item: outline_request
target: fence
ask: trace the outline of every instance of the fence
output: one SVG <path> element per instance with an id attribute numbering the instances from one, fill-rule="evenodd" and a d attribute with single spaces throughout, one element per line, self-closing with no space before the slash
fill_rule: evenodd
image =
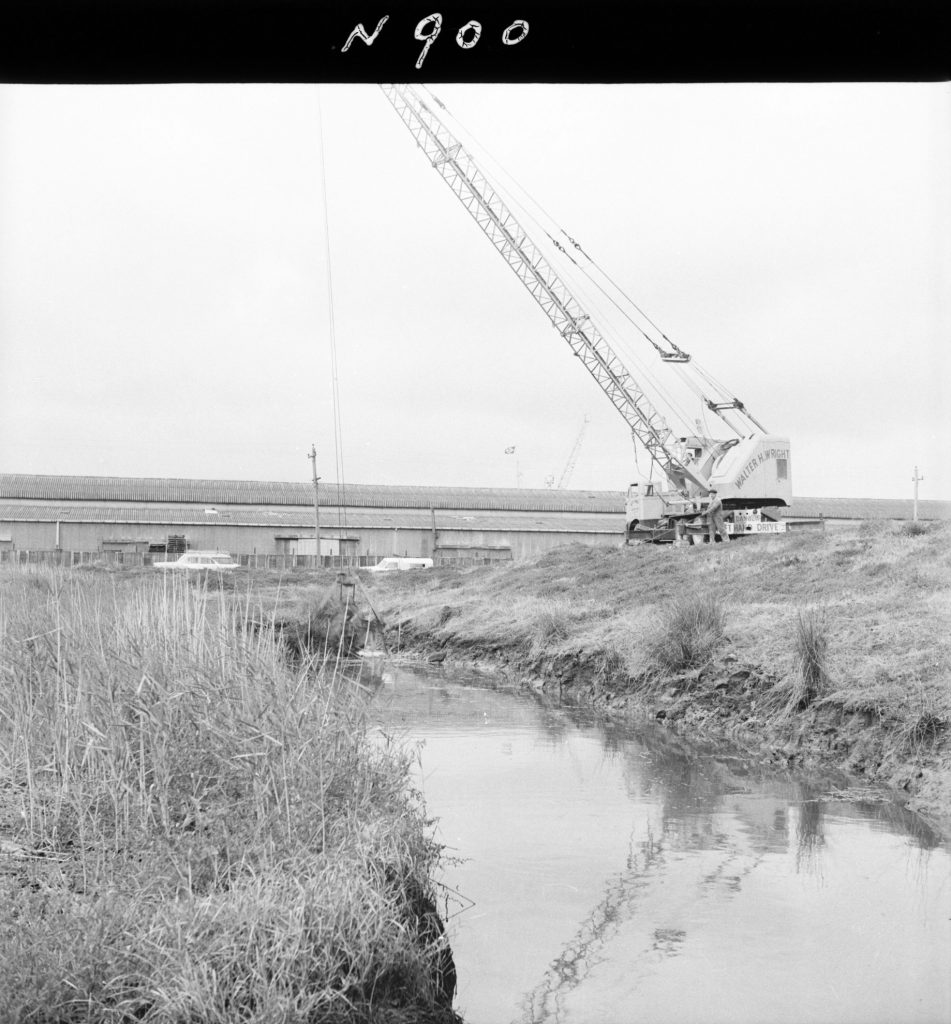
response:
<path id="1" fill-rule="evenodd" d="M 124 552 L 86 552 L 55 550 L 47 550 L 37 551 L 21 549 L 0 550 L 0 564 L 49 564 L 67 566 L 104 562 L 112 564 L 142 565 L 144 555 Z"/>
<path id="2" fill-rule="evenodd" d="M 29 550 L 12 549 L 0 551 L 0 564 L 46 564 L 68 566 L 100 564 L 129 567 L 151 567 L 157 562 L 174 561 L 179 557 L 174 554 L 167 555 L 163 552 L 97 551 Z M 313 569 L 318 567 L 316 555 L 265 554 L 244 554 L 233 558 L 243 567 L 267 569 Z M 355 556 L 321 556 L 320 567 L 328 568 L 363 567 L 376 564 L 383 556 L 371 555 Z"/>
<path id="3" fill-rule="evenodd" d="M 82 565 L 100 565 L 130 567 L 152 567 L 156 562 L 173 561 L 179 556 L 166 554 L 122 551 L 83 551 L 6 549 L 0 551 L 0 564 L 77 566 Z M 317 555 L 281 554 L 243 554 L 234 556 L 239 565 L 250 569 L 301 570 L 321 568 L 340 569 L 350 567 L 359 568 L 373 566 L 384 556 L 371 554 L 355 556 L 320 556 L 319 565 Z M 463 555 L 437 555 L 436 565 L 470 566 L 496 564 L 501 558 Z"/>

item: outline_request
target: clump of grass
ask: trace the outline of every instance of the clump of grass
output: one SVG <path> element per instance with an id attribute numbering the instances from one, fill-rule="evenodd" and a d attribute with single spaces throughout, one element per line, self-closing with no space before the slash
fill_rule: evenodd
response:
<path id="1" fill-rule="evenodd" d="M 797 614 L 795 641 L 795 672 L 796 684 L 793 697 L 796 709 L 801 710 L 819 697 L 826 685 L 828 679 L 827 664 L 828 660 L 829 634 L 828 614 L 823 607 L 811 607 L 806 609 L 800 609 Z"/>
<path id="2" fill-rule="evenodd" d="M 828 669 L 830 630 L 828 610 L 822 606 L 811 606 L 797 610 L 793 646 L 793 655 L 791 671 L 774 685 L 766 695 L 765 707 L 783 717 L 805 709 L 819 699 L 829 689 L 829 673 Z"/>
<path id="3" fill-rule="evenodd" d="M 351 657 L 362 644 L 367 632 L 367 620 L 360 615 L 356 601 L 349 596 L 342 597 L 335 585 L 321 588 L 313 588 L 292 598 L 281 601 L 273 608 L 268 624 L 279 635 L 290 652 L 296 656 L 319 655 L 322 660 L 334 661 L 339 657 Z"/>
<path id="4" fill-rule="evenodd" d="M 0 576 L 0 839 L 0 947 L 5 979 L 0 989 L 0 1019 L 69 1022 L 144 1020 L 151 1022 L 336 1021 L 371 1019 L 385 1003 L 410 1019 L 452 1019 L 437 969 L 446 959 L 445 940 L 432 919 L 432 876 L 441 855 L 412 782 L 410 753 L 368 735 L 363 708 L 342 677 L 313 661 L 292 665 L 263 612 L 173 577 L 127 579 L 57 571 L 32 574 L 16 570 Z"/>
<path id="5" fill-rule="evenodd" d="M 554 646 L 566 640 L 570 636 L 572 619 L 570 606 L 565 601 L 549 600 L 542 603 L 535 614 L 531 629 L 531 655 L 536 656 L 546 653 Z"/>
<path id="6" fill-rule="evenodd" d="M 904 536 L 914 537 L 923 535 L 931 532 L 929 524 L 919 521 L 913 520 L 902 525 L 901 532 Z"/>
<path id="7" fill-rule="evenodd" d="M 900 745 L 918 759 L 934 745 L 949 725 L 947 690 L 925 686 L 919 678 L 915 678 L 906 683 L 905 699 L 901 709 L 892 709 L 900 721 L 895 731 Z"/>
<path id="8" fill-rule="evenodd" d="M 676 673 L 700 668 L 709 662 L 724 637 L 726 616 L 722 600 L 714 594 L 707 593 L 676 599 L 665 608 L 655 625 L 654 634 L 648 641 L 648 659 L 657 674 Z"/>

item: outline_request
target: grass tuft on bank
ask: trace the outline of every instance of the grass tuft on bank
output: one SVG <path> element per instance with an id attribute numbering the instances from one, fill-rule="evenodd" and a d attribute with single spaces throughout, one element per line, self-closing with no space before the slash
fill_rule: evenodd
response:
<path id="1" fill-rule="evenodd" d="M 452 1020 L 446 997 L 451 971 L 430 882 L 441 855 L 411 776 L 412 754 L 368 733 L 364 709 L 332 659 L 288 659 L 286 647 L 254 600 L 183 579 L 14 569 L 0 577 L 0 940 L 4 982 L 0 989 L 0 1020 L 11 1021 L 255 1022 Z"/>
<path id="2" fill-rule="evenodd" d="M 827 687 L 828 679 L 827 661 L 830 641 L 827 611 L 823 607 L 812 607 L 798 610 L 796 622 L 795 647 L 795 685 L 793 697 L 794 709 L 800 711 L 816 700 Z"/>
<path id="3" fill-rule="evenodd" d="M 647 657 L 661 677 L 668 675 L 701 668 L 708 664 L 724 638 L 726 619 L 726 612 L 721 600 L 711 593 L 674 597 L 666 606 L 658 617 L 654 634 L 648 642 Z"/>
<path id="4" fill-rule="evenodd" d="M 791 631 L 791 665 L 776 680 L 765 695 L 764 706 L 780 719 L 787 719 L 807 708 L 832 689 L 829 671 L 830 621 L 828 609 L 822 606 L 808 606 L 797 609 Z"/>

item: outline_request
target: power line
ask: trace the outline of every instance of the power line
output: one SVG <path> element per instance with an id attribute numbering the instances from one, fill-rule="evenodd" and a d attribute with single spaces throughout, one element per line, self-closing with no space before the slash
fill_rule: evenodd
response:
<path id="1" fill-rule="evenodd" d="M 331 363 L 332 405 L 334 432 L 335 463 L 337 475 L 338 499 L 337 503 L 338 521 L 338 529 L 346 530 L 346 490 L 343 451 L 343 428 L 342 424 L 335 325 L 329 215 L 328 209 L 326 161 L 323 128 L 323 122 L 320 87 L 317 92 L 318 130 L 321 171 L 321 187 L 323 204 L 327 291 L 328 295 L 328 314 Z"/>

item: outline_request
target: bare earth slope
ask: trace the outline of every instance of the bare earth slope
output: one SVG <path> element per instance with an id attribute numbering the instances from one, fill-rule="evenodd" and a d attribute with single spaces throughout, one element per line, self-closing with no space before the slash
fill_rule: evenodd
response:
<path id="1" fill-rule="evenodd" d="M 501 666 L 540 689 L 618 713 L 649 714 L 688 734 L 726 737 L 766 761 L 787 767 L 835 767 L 902 790 L 911 805 L 947 830 L 951 821 L 951 629 L 951 529 L 947 525 L 873 524 L 698 547 L 564 547 L 533 562 L 492 567 L 381 574 L 366 583 L 369 595 L 387 623 L 390 646 L 404 654 Z"/>

